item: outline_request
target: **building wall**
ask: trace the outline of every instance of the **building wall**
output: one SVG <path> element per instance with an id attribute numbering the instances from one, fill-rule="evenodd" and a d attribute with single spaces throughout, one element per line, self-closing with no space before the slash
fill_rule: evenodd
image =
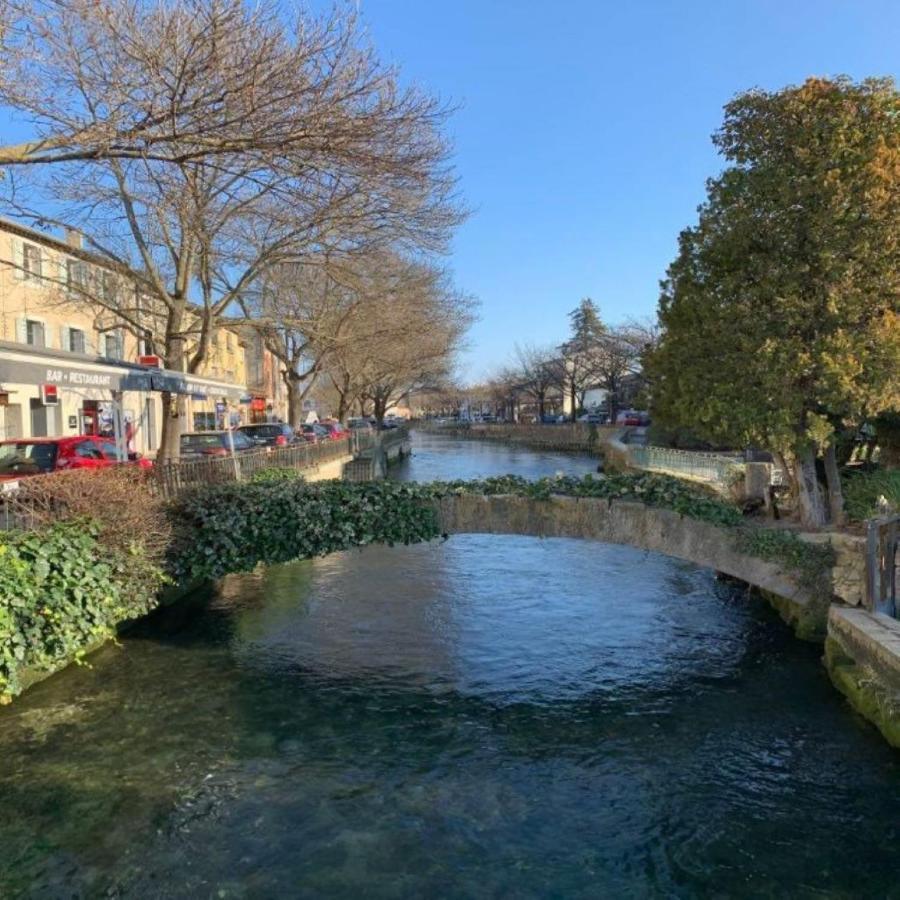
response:
<path id="1" fill-rule="evenodd" d="M 27 352 L 40 355 L 43 348 L 73 352 L 114 361 L 136 362 L 143 350 L 134 334 L 118 326 L 113 314 L 93 306 L 78 293 L 78 283 L 90 284 L 92 290 L 128 290 L 128 286 L 101 266 L 93 265 L 79 254 L 80 240 L 73 234 L 70 244 L 0 219 L 0 340 L 20 344 Z M 3 383 L 2 388 L 8 395 L 8 406 L 0 406 L 0 439 L 49 435 L 75 435 L 89 428 L 91 417 L 104 417 L 111 398 L 110 392 L 95 388 L 61 388 L 58 407 L 42 406 L 40 385 Z M 163 413 L 160 393 L 126 392 L 122 399 L 123 412 L 134 434 L 133 445 L 138 452 L 153 454 L 159 445 Z M 197 374 L 242 387 L 247 382 L 246 352 L 236 330 L 220 328 L 213 337 L 210 356 Z M 224 426 L 225 418 L 217 409 L 215 396 L 188 398 L 187 429 Z M 247 421 L 250 412 L 244 405 L 232 405 L 235 416 Z"/>

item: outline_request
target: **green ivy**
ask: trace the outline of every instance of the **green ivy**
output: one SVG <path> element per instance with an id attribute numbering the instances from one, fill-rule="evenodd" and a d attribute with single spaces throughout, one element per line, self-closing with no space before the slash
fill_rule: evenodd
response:
<path id="1" fill-rule="evenodd" d="M 112 634 L 115 624 L 125 619 L 145 614 L 155 603 L 154 593 L 130 591 L 133 572 L 139 569 L 146 576 L 146 567 L 140 558 L 120 559 L 99 543 L 97 527 L 90 523 L 76 522 L 56 525 L 40 532 L 0 532 L 0 701 L 6 702 L 21 689 L 20 677 L 23 670 L 51 671 L 62 662 L 78 657 L 86 648 Z M 157 571 L 156 586 L 162 586 L 162 574 Z"/>
<path id="2" fill-rule="evenodd" d="M 260 469 L 252 473 L 249 479 L 251 483 L 263 483 L 277 481 L 291 481 L 302 480 L 303 476 L 302 472 L 295 468 L 273 466 Z"/>
<path id="3" fill-rule="evenodd" d="M 797 574 L 799 583 L 805 587 L 826 589 L 828 573 L 835 563 L 835 555 L 833 547 L 828 543 L 811 543 L 802 539 L 796 534 L 785 529 L 763 528 L 759 526 L 740 528 L 736 543 L 739 550 L 746 554 L 766 561 L 773 562 Z"/>

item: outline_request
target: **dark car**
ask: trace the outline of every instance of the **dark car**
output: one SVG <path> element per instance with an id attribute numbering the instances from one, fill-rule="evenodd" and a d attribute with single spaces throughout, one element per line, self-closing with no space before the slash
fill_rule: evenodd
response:
<path id="1" fill-rule="evenodd" d="M 243 433 L 258 447 L 271 447 L 286 446 L 299 441 L 290 425 L 282 423 L 260 423 L 239 426 L 238 432 Z"/>
<path id="2" fill-rule="evenodd" d="M 230 454 L 232 442 L 236 454 L 256 449 L 256 445 L 244 434 L 240 430 L 236 430 L 231 433 L 231 439 L 228 431 L 219 431 L 199 432 L 182 434 L 180 441 L 181 458 L 199 458 L 224 457 Z"/>
<path id="3" fill-rule="evenodd" d="M 308 423 L 301 426 L 299 437 L 304 441 L 308 443 L 316 443 L 328 439 L 329 435 L 326 428 L 316 423 Z"/>

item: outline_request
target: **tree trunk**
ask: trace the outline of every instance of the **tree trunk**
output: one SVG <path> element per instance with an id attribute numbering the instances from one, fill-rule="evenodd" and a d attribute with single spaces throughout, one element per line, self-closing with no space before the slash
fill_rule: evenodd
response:
<path id="1" fill-rule="evenodd" d="M 570 419 L 573 423 L 577 421 L 577 387 L 573 378 L 570 382 L 569 388 L 571 409 Z"/>
<path id="2" fill-rule="evenodd" d="M 807 447 L 795 453 L 794 464 L 798 493 L 798 501 L 801 524 L 807 528 L 819 529 L 825 526 L 826 520 L 824 500 L 816 471 L 816 456 L 812 447 Z"/>
<path id="3" fill-rule="evenodd" d="M 835 444 L 831 442 L 826 449 L 824 459 L 827 484 L 830 516 L 832 524 L 839 527 L 844 524 L 844 501 L 839 468 L 837 460 Z"/>
<path id="4" fill-rule="evenodd" d="M 294 373 L 289 371 L 285 371 L 284 378 L 287 390 L 288 418 L 289 424 L 295 429 L 302 424 L 303 414 L 302 407 L 303 399 L 303 395 L 300 389 L 300 378 Z"/>
<path id="5" fill-rule="evenodd" d="M 187 409 L 186 397 L 182 394 L 174 394 L 170 392 L 162 392 L 161 396 L 163 412 L 160 447 L 157 454 L 157 461 L 162 462 L 177 461 L 180 457 L 180 440 L 181 434 L 192 429 L 186 427 Z M 181 311 L 170 308 L 166 322 L 165 353 L 164 361 L 167 369 L 181 373 L 186 371 L 184 339 L 181 333 Z"/>
<path id="6" fill-rule="evenodd" d="M 539 421 L 543 421 L 544 416 L 545 414 L 546 396 L 544 392 L 538 393 L 538 411 Z"/>

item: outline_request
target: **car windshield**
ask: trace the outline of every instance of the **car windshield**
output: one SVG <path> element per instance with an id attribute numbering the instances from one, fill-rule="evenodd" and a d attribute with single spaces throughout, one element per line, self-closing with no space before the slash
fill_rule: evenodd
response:
<path id="1" fill-rule="evenodd" d="M 213 432 L 208 433 L 186 434 L 181 436 L 181 446 L 185 449 L 200 449 L 212 447 L 219 447 L 223 446 L 222 434 Z"/>
<path id="2" fill-rule="evenodd" d="M 16 442 L 16 443 L 0 445 L 0 473 L 13 473 L 20 474 L 52 471 L 55 465 L 57 456 L 57 445 L 53 443 L 40 443 Z"/>

